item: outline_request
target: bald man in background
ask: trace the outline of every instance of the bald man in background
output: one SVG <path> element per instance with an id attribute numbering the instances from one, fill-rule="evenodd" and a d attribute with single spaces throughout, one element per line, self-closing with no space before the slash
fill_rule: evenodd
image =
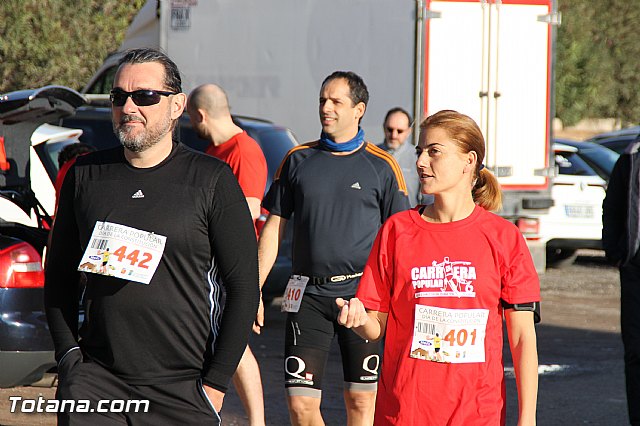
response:
<path id="1" fill-rule="evenodd" d="M 187 109 L 192 125 L 198 136 L 210 142 L 206 153 L 226 162 L 230 166 L 244 193 L 254 222 L 260 215 L 260 205 L 265 192 L 267 177 L 267 164 L 263 153 L 257 142 L 233 122 L 226 93 L 218 85 L 206 84 L 194 89 L 187 100 Z M 258 363 L 249 346 L 247 346 L 233 379 L 233 383 L 244 406 L 251 426 L 265 425 L 263 392 Z"/>

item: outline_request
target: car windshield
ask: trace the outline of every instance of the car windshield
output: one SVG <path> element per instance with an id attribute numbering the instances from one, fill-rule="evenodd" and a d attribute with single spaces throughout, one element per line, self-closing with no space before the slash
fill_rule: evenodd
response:
<path id="1" fill-rule="evenodd" d="M 88 94 L 108 94 L 112 87 L 118 67 L 116 66 L 112 66 L 102 74 L 100 78 L 94 82 L 90 88 L 85 92 Z"/>
<path id="2" fill-rule="evenodd" d="M 608 180 L 615 164 L 618 159 L 620 154 L 608 149 L 598 146 L 579 149 L 579 155 L 590 165 L 594 168 L 594 169 L 603 179 Z"/>
<path id="3" fill-rule="evenodd" d="M 93 146 L 99 150 L 120 146 L 120 142 L 114 133 L 109 109 L 97 109 L 94 111 L 90 109 L 78 109 L 75 115 L 64 119 L 60 125 L 71 128 L 75 128 L 83 130 L 80 140 Z M 82 115 L 78 114 L 82 111 Z"/>
<path id="4" fill-rule="evenodd" d="M 177 131 L 179 131 L 178 139 L 184 144 L 195 150 L 202 152 L 205 152 L 209 144 L 207 140 L 199 137 L 193 129 L 188 121 L 182 121 L 180 126 L 178 126 Z"/>
<path id="5" fill-rule="evenodd" d="M 603 146 L 620 154 L 624 153 L 624 152 L 629 145 L 636 140 L 636 137 L 626 137 L 621 139 L 615 139 L 599 141 L 597 143 Z"/>
<path id="6" fill-rule="evenodd" d="M 78 139 L 73 138 L 69 139 L 65 139 L 60 141 L 40 144 L 35 146 L 34 148 L 52 182 L 55 182 L 59 168 L 58 165 L 58 157 L 61 150 L 66 146 L 73 143 L 77 143 Z"/>
<path id="7" fill-rule="evenodd" d="M 555 155 L 555 162 L 559 169 L 559 174 L 563 175 L 586 176 L 599 176 L 578 154 L 573 152 L 557 151 Z"/>
<path id="8" fill-rule="evenodd" d="M 259 131 L 254 139 L 258 141 L 262 148 L 266 158 L 269 173 L 268 174 L 269 177 L 274 176 L 282 160 L 290 149 L 294 147 L 297 143 L 291 132 L 287 129 L 283 128 L 271 128 Z"/>

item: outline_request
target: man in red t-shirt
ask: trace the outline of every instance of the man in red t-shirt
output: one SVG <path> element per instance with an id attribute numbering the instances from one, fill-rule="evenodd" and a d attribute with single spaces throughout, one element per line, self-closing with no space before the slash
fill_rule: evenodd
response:
<path id="1" fill-rule="evenodd" d="M 232 121 L 227 96 L 221 88 L 212 84 L 205 84 L 194 89 L 188 99 L 187 108 L 193 128 L 200 137 L 211 142 L 206 152 L 229 164 L 240 185 L 246 198 L 254 222 L 260 215 L 260 207 L 265 191 L 267 179 L 267 166 L 265 158 L 258 143 Z M 259 367 L 256 359 L 248 345 L 232 380 L 242 401 L 252 426 L 265 424 L 263 395 Z"/>

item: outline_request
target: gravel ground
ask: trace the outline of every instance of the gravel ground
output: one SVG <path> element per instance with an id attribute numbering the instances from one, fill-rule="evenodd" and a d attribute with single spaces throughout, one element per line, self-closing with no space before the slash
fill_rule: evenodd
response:
<path id="1" fill-rule="evenodd" d="M 581 251 L 574 264 L 557 269 L 549 268 L 541 278 L 542 300 L 542 323 L 537 326 L 539 362 L 542 370 L 539 379 L 538 406 L 538 425 L 594 425 L 611 426 L 628 424 L 624 386 L 623 350 L 620 336 L 619 313 L 619 277 L 617 269 L 607 265 L 602 251 Z M 517 413 L 517 403 L 513 397 L 515 380 L 507 380 L 508 404 L 508 425 L 516 425 L 513 413 Z"/>
<path id="2" fill-rule="evenodd" d="M 618 270 L 607 264 L 602 251 L 592 250 L 581 250 L 578 257 L 574 263 L 560 268 L 547 268 L 546 273 L 540 276 L 542 296 L 543 323 L 580 329 L 620 333 L 619 318 L 619 303 L 620 291 Z"/>

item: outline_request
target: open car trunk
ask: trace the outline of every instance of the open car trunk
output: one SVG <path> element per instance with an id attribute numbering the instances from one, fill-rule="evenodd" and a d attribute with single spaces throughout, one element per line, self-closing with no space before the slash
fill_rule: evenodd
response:
<path id="1" fill-rule="evenodd" d="M 60 86 L 46 86 L 41 88 L 11 92 L 0 96 L 0 197 L 13 203 L 30 216 L 33 211 L 38 218 L 39 227 L 47 227 L 50 223 L 50 219 L 36 198 L 31 188 L 30 175 L 30 164 L 31 136 L 40 125 L 72 115 L 77 107 L 85 103 L 84 97 L 74 90 Z M 0 212 L 0 232 L 7 234 L 13 234 L 12 230 L 15 226 L 7 224 Z M 11 228 L 5 233 L 7 227 Z"/>

